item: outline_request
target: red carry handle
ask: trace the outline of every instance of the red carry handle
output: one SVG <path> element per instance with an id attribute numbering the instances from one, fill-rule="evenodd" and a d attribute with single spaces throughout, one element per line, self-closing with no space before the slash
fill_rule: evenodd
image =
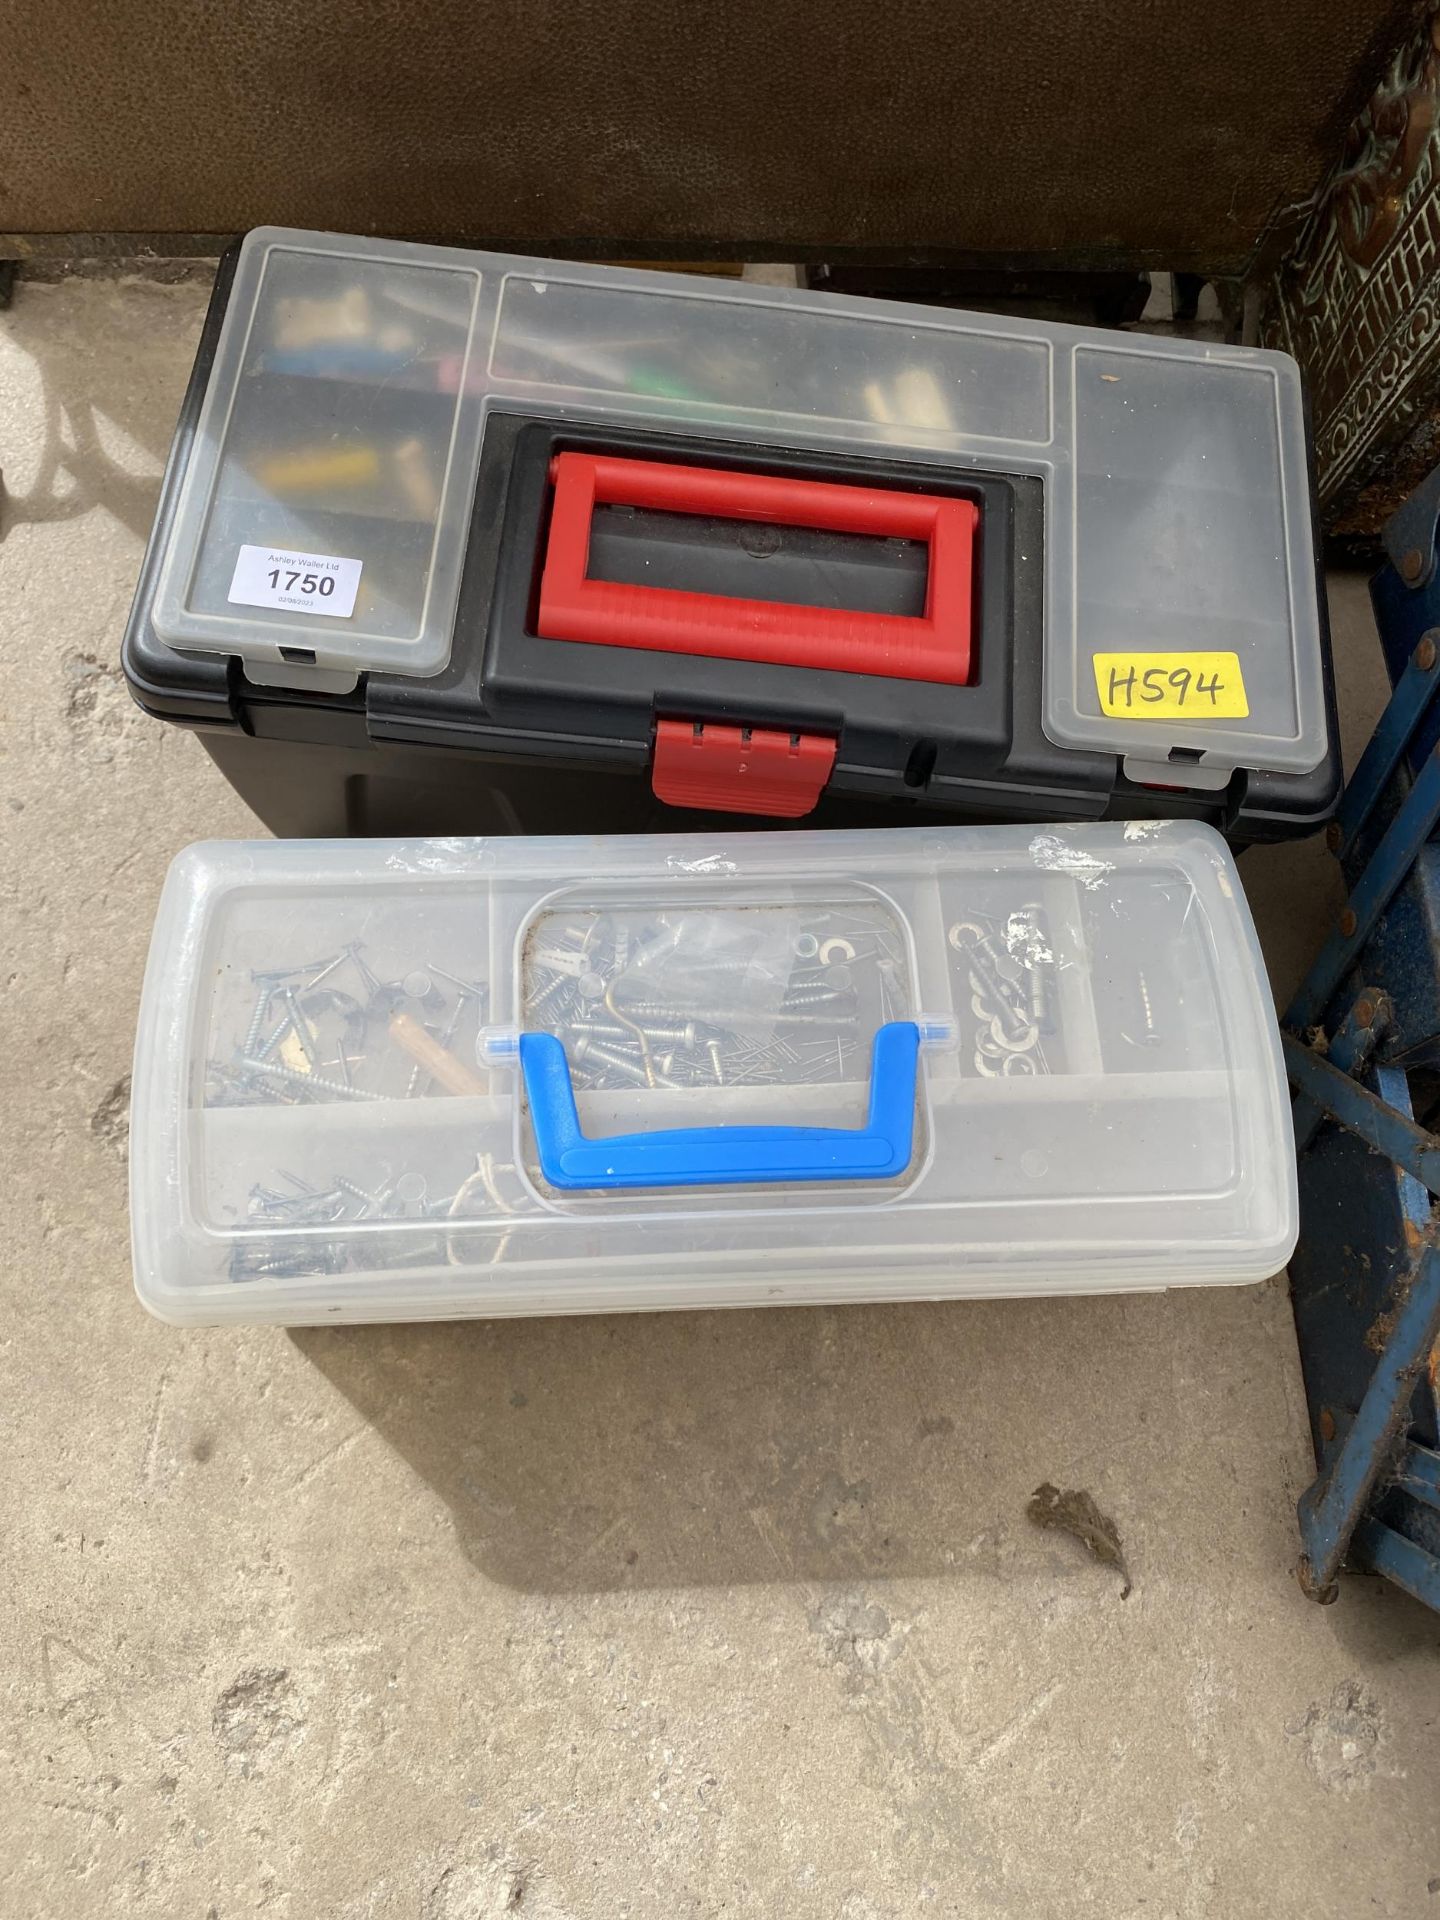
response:
<path id="1" fill-rule="evenodd" d="M 778 476 L 566 452 L 551 462 L 554 496 L 536 629 L 540 637 L 962 685 L 970 678 L 973 550 L 979 512 L 969 500 Z M 589 579 L 590 523 L 598 503 L 926 541 L 930 552 L 925 609 L 921 616 L 891 615 L 745 599 Z"/>

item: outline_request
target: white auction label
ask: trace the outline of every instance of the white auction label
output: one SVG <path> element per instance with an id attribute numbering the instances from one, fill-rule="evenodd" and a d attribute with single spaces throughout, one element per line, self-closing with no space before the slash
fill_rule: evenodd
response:
<path id="1" fill-rule="evenodd" d="M 232 603 L 343 618 L 352 615 L 362 570 L 361 560 L 295 552 L 254 545 L 241 545 L 227 598 Z"/>

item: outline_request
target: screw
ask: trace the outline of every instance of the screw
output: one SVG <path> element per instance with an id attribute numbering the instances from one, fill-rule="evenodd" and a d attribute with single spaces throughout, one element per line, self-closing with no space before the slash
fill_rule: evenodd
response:
<path id="1" fill-rule="evenodd" d="M 1048 967 L 1038 963 L 1031 969 L 1030 978 L 1029 1011 L 1031 1024 L 1044 1033 L 1051 1031 L 1050 1004 L 1050 976 Z"/>
<path id="2" fill-rule="evenodd" d="M 755 962 L 750 959 L 721 959 L 719 960 L 697 960 L 686 967 L 688 973 L 716 976 L 745 976 L 752 972 Z"/>
<path id="3" fill-rule="evenodd" d="M 712 1039 L 707 1042 L 707 1050 L 711 1064 L 714 1081 L 718 1085 L 723 1085 L 725 1078 L 720 1045 L 717 1040 Z"/>
<path id="4" fill-rule="evenodd" d="M 695 1060 L 678 1060 L 675 1054 L 657 1054 L 654 1065 L 661 1070 L 655 1076 L 656 1087 L 699 1087 L 706 1075 Z"/>
<path id="5" fill-rule="evenodd" d="M 370 1193 L 344 1177 L 338 1175 L 333 1178 L 333 1187 L 346 1196 L 361 1202 L 368 1207 L 377 1207 L 382 1204 L 381 1197 Z"/>
<path id="6" fill-rule="evenodd" d="M 641 1063 L 585 1037 L 575 1044 L 574 1056 L 577 1063 L 597 1062 L 639 1085 L 651 1085 L 651 1077 Z M 659 1084 L 670 1084 L 661 1078 Z"/>
<path id="7" fill-rule="evenodd" d="M 675 1045 L 686 1051 L 694 1051 L 697 1045 L 697 1033 L 695 1024 L 691 1022 L 677 1027 L 654 1026 L 641 1024 L 638 1031 L 648 1040 L 655 1040 Z"/>
<path id="8" fill-rule="evenodd" d="M 776 1024 L 784 1026 L 819 1026 L 828 1028 L 857 1024 L 857 1016 L 850 1013 L 832 1013 L 790 1012 L 786 1006 L 776 1011 Z M 713 1007 L 706 1010 L 703 1017 L 707 1023 L 721 1025 L 734 1021 L 746 1022 L 754 1018 L 756 1009 L 743 1007 Z M 643 1015 L 664 1010 L 644 1008 L 631 1009 L 627 1007 L 624 1011 Z"/>
<path id="9" fill-rule="evenodd" d="M 250 1072 L 262 1075 L 285 1084 L 331 1095 L 336 1098 L 365 1101 L 380 1101 L 385 1096 L 273 1063 L 260 1058 L 247 1056 L 242 1064 Z"/>
<path id="10" fill-rule="evenodd" d="M 286 986 L 281 993 L 288 1010 L 291 1024 L 312 1073 L 317 1063 L 314 1036 L 301 1011 L 293 988 Z"/>
<path id="11" fill-rule="evenodd" d="M 545 1006 L 558 995 L 562 988 L 570 983 L 571 976 L 556 971 L 552 976 L 537 992 L 527 999 L 526 1004 L 527 1011 L 533 1013 Z"/>
<path id="12" fill-rule="evenodd" d="M 622 1059 L 628 1067 L 638 1064 L 638 1053 L 634 1056 L 622 1054 L 614 1047 L 606 1045 L 587 1035 L 577 1040 L 571 1050 L 573 1059 L 580 1064 L 596 1061 L 602 1061 L 612 1064 Z"/>
<path id="13" fill-rule="evenodd" d="M 627 1017 L 641 1023 L 651 1019 L 666 1024 L 674 1023 L 677 1028 L 691 1020 L 690 1013 L 655 1003 L 625 1004 L 620 1010 Z M 776 1019 L 783 1025 L 820 1025 L 829 1027 L 838 1024 L 856 1024 L 856 1015 L 842 1013 L 820 1015 L 804 1012 L 791 1014 L 783 1007 L 777 1011 Z M 717 1006 L 703 1009 L 694 1017 L 703 1024 L 722 1025 L 735 1021 L 748 1022 L 755 1017 L 756 1009 L 752 1007 Z"/>
<path id="14" fill-rule="evenodd" d="M 1142 1009 L 1144 1029 L 1142 1039 L 1142 1045 L 1151 1046 L 1158 1044 L 1160 1038 L 1155 1025 L 1153 1006 L 1145 974 L 1142 970 L 1137 976 L 1139 995 Z"/>
<path id="15" fill-rule="evenodd" d="M 587 1049 L 592 1053 L 598 1044 L 602 1052 L 609 1051 L 636 1062 L 643 1061 L 643 1052 L 638 1035 L 625 1030 L 618 1030 L 618 1037 L 595 1033 L 583 1034 L 575 1042 L 574 1053 L 581 1058 L 581 1049 Z M 579 1032 L 579 1028 L 571 1027 L 564 1030 L 567 1035 Z"/>
<path id="16" fill-rule="evenodd" d="M 677 1046 L 686 1051 L 694 1051 L 698 1044 L 697 1028 L 693 1022 L 680 1026 L 667 1026 L 640 1022 L 633 1029 L 605 1023 L 576 1020 L 568 1023 L 566 1030 L 571 1033 L 621 1043 L 632 1042 L 637 1033 L 649 1041 L 656 1041 Z"/>
<path id="17" fill-rule="evenodd" d="M 269 1057 L 291 1029 L 292 1024 L 289 1014 L 287 1013 L 266 1040 L 257 1055 L 248 1049 L 244 1057 L 265 1060 Z"/>
<path id="18" fill-rule="evenodd" d="M 296 1277 L 303 1270 L 296 1258 L 275 1254 L 268 1256 L 252 1253 L 247 1249 L 236 1247 L 232 1253 L 230 1267 L 230 1277 L 233 1283 L 242 1283 L 250 1279 L 274 1277 Z"/>
<path id="19" fill-rule="evenodd" d="M 697 1044 L 697 1032 L 694 1022 L 672 1026 L 638 1021 L 633 1029 L 622 1028 L 618 1030 L 622 1038 L 628 1039 L 637 1033 L 647 1041 L 655 1041 L 681 1047 L 685 1051 L 693 1051 Z"/>
<path id="20" fill-rule="evenodd" d="M 262 990 L 257 998 L 251 1021 L 240 1050 L 242 1057 L 253 1055 L 260 1042 L 261 1034 L 271 1001 L 273 990 L 267 987 Z"/>
<path id="21" fill-rule="evenodd" d="M 1053 957 L 1040 957 L 1050 953 L 1043 912 L 1038 904 L 1028 903 L 1019 910 L 1028 932 L 1028 957 L 1026 961 L 1028 976 L 1028 1011 L 1031 1024 L 1043 1032 L 1052 1032 L 1051 1007 Z"/>
<path id="22" fill-rule="evenodd" d="M 830 1004 L 842 998 L 842 989 L 821 988 L 788 993 L 784 1002 L 784 1010 Z"/>
<path id="23" fill-rule="evenodd" d="M 262 1190 L 252 1190 L 251 1217 L 276 1220 L 295 1225 L 312 1222 L 335 1220 L 344 1210 L 344 1198 L 337 1183 L 324 1193 L 308 1190 L 289 1195 L 264 1194 Z"/>

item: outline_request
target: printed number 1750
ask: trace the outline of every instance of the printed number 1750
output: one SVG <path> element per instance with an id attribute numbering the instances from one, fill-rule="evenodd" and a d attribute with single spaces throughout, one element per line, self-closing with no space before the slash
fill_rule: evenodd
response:
<path id="1" fill-rule="evenodd" d="M 277 591 L 327 598 L 333 595 L 336 589 L 336 581 L 333 574 L 317 574 L 277 568 L 269 571 L 267 577 L 271 587 Z"/>

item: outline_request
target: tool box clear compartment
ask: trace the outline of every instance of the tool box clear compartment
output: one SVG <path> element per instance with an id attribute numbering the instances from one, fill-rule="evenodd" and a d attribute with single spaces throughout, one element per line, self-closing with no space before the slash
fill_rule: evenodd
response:
<path id="1" fill-rule="evenodd" d="M 1261 960 L 1231 854 L 1204 826 L 1135 826 L 488 841 L 217 843 L 191 847 L 173 866 L 157 917 L 135 1049 L 131 1197 L 137 1289 L 150 1310 L 176 1323 L 369 1321 L 723 1305 L 1116 1291 L 1259 1279 L 1285 1264 L 1297 1223 L 1288 1098 Z"/>
<path id="2" fill-rule="evenodd" d="M 224 266 L 125 643 L 126 675 L 147 711 L 212 729 L 205 743 L 262 814 L 284 832 L 309 831 L 274 763 L 282 740 L 325 782 L 375 776 L 371 818 L 422 819 L 437 794 L 406 809 L 381 775 L 441 746 L 504 766 L 549 759 L 557 771 L 648 773 L 658 720 L 734 723 L 820 737 L 837 748 L 824 796 L 973 817 L 1068 818 L 1187 809 L 1241 840 L 1309 831 L 1329 814 L 1338 774 L 1300 374 L 1285 354 L 697 278 L 278 229 L 258 229 Z M 718 480 L 839 496 L 868 489 L 914 523 L 917 492 L 976 516 L 973 583 L 921 542 L 837 532 L 820 507 L 791 525 L 778 505 L 759 528 L 694 511 L 647 513 L 643 477 L 702 470 Z M 549 623 L 558 596 L 533 590 L 552 507 L 543 487 L 517 517 L 528 428 L 549 427 L 557 455 L 625 469 L 639 509 L 597 511 L 571 593 L 588 621 Z M 684 600 L 712 631 L 701 661 L 652 633 Z M 623 581 L 639 637 L 596 632 L 596 609 Z M 1134 692 L 1105 709 L 1109 657 Z M 364 725 L 325 699 L 358 690 Z M 769 650 L 733 632 L 769 622 Z M 333 767 L 317 749 L 371 753 Z M 1225 657 L 1223 700 L 1204 663 Z M 578 778 L 567 811 L 583 820 Z"/>
<path id="3" fill-rule="evenodd" d="M 157 595 L 156 628 L 177 646 L 232 653 L 245 660 L 250 677 L 333 689 L 353 684 L 360 669 L 432 674 L 447 662 L 481 430 L 482 405 L 466 381 L 481 285 L 479 268 L 462 254 L 434 249 L 277 236 L 243 247 Z M 265 605 L 242 586 L 240 555 L 258 547 L 283 557 L 328 558 L 359 568 L 353 609 L 336 615 L 336 597 L 301 591 L 308 570 L 280 568 Z"/>

